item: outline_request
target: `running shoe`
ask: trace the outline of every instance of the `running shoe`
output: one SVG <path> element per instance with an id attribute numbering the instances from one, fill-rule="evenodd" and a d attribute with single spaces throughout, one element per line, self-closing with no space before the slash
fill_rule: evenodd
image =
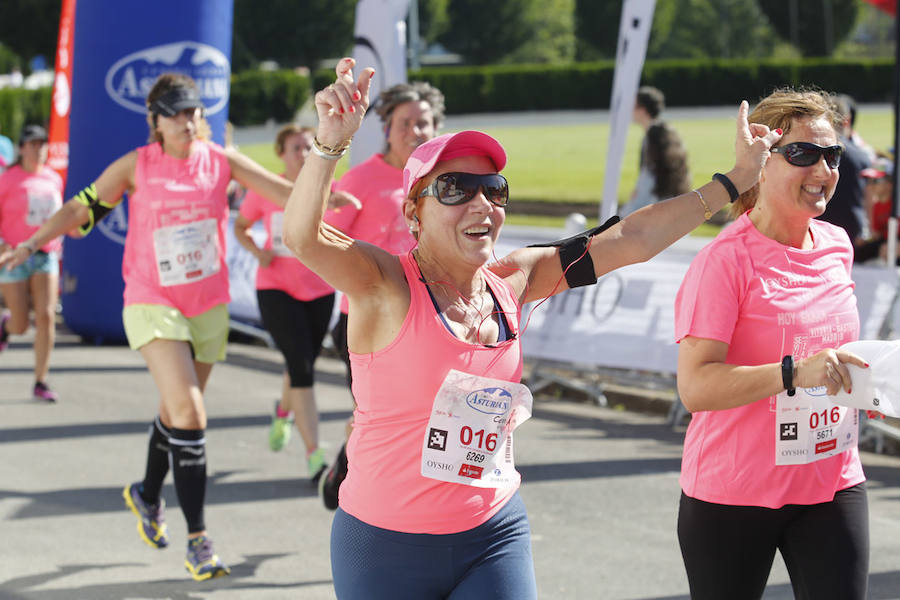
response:
<path id="1" fill-rule="evenodd" d="M 6 325 L 10 317 L 10 312 L 4 312 L 0 317 L 0 352 L 4 351 L 7 348 L 8 344 L 9 333 L 6 329 Z"/>
<path id="2" fill-rule="evenodd" d="M 322 476 L 327 467 L 323 450 L 319 447 L 307 457 L 308 471 L 312 485 L 316 485 Z"/>
<path id="3" fill-rule="evenodd" d="M 137 482 L 125 487 L 122 494 L 127 506 L 138 517 L 137 530 L 142 540 L 151 547 L 161 549 L 167 547 L 169 543 L 164 515 L 165 509 L 165 501 L 161 497 L 157 505 L 149 505 L 141 498 L 139 491 L 141 483 Z"/>
<path id="4" fill-rule="evenodd" d="M 279 410 L 280 402 L 276 401 L 269 433 L 269 444 L 272 451 L 280 451 L 286 446 L 290 439 L 293 425 L 293 416 L 289 414 L 284 417 L 279 416 Z"/>
<path id="5" fill-rule="evenodd" d="M 230 574 L 230 570 L 215 553 L 211 539 L 207 536 L 203 535 L 188 540 L 186 557 L 184 565 L 195 581 L 202 581 Z"/>
<path id="6" fill-rule="evenodd" d="M 58 394 L 52 390 L 43 382 L 36 382 L 33 389 L 33 397 L 38 400 L 50 403 L 56 403 L 58 400 Z"/>
<path id="7" fill-rule="evenodd" d="M 346 444 L 343 444 L 336 458 L 335 462 L 319 480 L 319 493 L 326 508 L 330 510 L 336 510 L 338 506 L 338 495 L 340 486 L 347 474 Z"/>

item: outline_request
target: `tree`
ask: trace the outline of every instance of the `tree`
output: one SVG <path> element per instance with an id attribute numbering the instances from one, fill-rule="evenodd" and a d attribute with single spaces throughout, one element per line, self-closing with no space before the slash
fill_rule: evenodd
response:
<path id="1" fill-rule="evenodd" d="M 482 0 L 450 0 L 448 7 L 449 24 L 447 30 L 439 37 L 439 41 L 448 49 L 463 56 L 467 62 L 475 64 L 487 64 L 501 62 L 503 58 L 519 49 L 523 45 L 535 39 L 538 29 L 537 6 L 542 0 L 493 0 L 489 2 Z"/>
<path id="2" fill-rule="evenodd" d="M 848 36 L 854 28 L 859 12 L 859 0 L 757 0 L 760 7 L 779 36 L 791 43 L 805 56 L 828 56 L 832 54 L 836 46 Z"/>
<path id="3" fill-rule="evenodd" d="M 574 10 L 574 23 L 576 39 L 576 60 L 594 60 L 615 58 L 617 48 L 619 25 L 622 7 L 620 2 L 608 2 L 593 0 L 576 0 Z"/>
<path id="4" fill-rule="evenodd" d="M 265 0 L 234 0 L 233 71 L 246 68 L 262 60 L 274 60 L 288 67 L 303 65 L 315 67 L 320 60 L 331 57 L 343 56 L 352 49 L 356 0 Z"/>
<path id="5" fill-rule="evenodd" d="M 519 63 L 560 63 L 573 61 L 575 57 L 574 6 L 574 0 L 545 0 L 536 4 L 534 8 L 535 29 L 534 36 L 528 43 L 524 44 L 504 57 L 502 62 Z"/>
<path id="6" fill-rule="evenodd" d="M 52 64 L 55 54 L 61 7 L 61 0 L 1 0 L 0 5 L 0 42 L 15 54 L 27 60 L 39 55 L 45 56 Z M 22 64 L 23 71 L 27 66 Z"/>

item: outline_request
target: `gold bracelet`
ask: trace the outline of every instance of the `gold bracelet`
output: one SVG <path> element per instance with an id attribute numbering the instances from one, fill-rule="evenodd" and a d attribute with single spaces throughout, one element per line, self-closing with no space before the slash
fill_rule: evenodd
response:
<path id="1" fill-rule="evenodd" d="M 709 206 L 698 189 L 695 189 L 691 191 L 697 195 L 704 209 L 704 220 L 707 221 L 712 217 L 712 212 Z"/>
<path id="2" fill-rule="evenodd" d="M 318 150 L 317 154 L 321 155 L 323 154 L 335 157 L 341 157 L 351 145 L 351 140 L 349 139 L 342 142 L 333 147 L 322 144 L 315 136 L 313 146 L 315 150 Z"/>

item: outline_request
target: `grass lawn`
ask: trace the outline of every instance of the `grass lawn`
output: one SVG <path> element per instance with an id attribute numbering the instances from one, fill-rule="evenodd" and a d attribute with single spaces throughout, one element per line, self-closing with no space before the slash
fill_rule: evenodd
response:
<path id="1" fill-rule="evenodd" d="M 509 154 L 509 165 L 503 170 L 511 185 L 511 202 L 507 217 L 511 223 L 544 226 L 561 226 L 565 219 L 545 217 L 515 216 L 515 199 L 584 202 L 586 216 L 596 216 L 601 198 L 609 127 L 604 123 L 587 123 L 576 126 L 541 125 L 501 128 L 485 128 L 486 132 L 500 140 Z M 709 181 L 712 172 L 729 170 L 733 164 L 734 119 L 679 119 L 671 122 L 681 135 L 688 147 L 693 185 L 699 186 Z M 858 117 L 857 128 L 865 140 L 877 149 L 886 149 L 893 145 L 893 113 L 888 109 L 876 111 L 861 111 Z M 637 176 L 638 156 L 642 133 L 639 127 L 632 125 L 629 129 L 618 196 L 621 204 L 628 198 Z M 276 172 L 282 167 L 269 143 L 241 146 L 242 151 L 264 166 Z M 714 235 L 718 228 L 705 226 L 694 233 Z M 338 176 L 347 170 L 347 160 L 341 160 L 338 166 Z"/>

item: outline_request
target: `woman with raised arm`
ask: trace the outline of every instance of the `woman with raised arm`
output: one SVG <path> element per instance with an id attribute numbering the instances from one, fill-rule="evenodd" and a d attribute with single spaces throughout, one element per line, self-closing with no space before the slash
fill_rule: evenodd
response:
<path id="1" fill-rule="evenodd" d="M 678 387 L 683 403 L 693 414 L 684 444 L 678 533 L 693 599 L 757 599 L 763 595 L 776 550 L 781 551 L 797 598 L 860 600 L 866 597 L 868 562 L 868 515 L 864 476 L 857 449 L 858 410 L 838 407 L 825 397 L 852 387 L 848 365 L 867 366 L 860 357 L 837 348 L 858 338 L 860 323 L 850 274 L 854 250 L 845 230 L 814 218 L 822 214 L 836 187 L 841 155 L 831 97 L 818 92 L 783 89 L 761 100 L 749 118 L 783 132 L 757 179 L 731 207 L 736 220 L 694 258 L 676 298 L 675 331 L 679 344 Z"/>
<path id="2" fill-rule="evenodd" d="M 121 271 L 125 282 L 123 320 L 130 347 L 141 353 L 160 392 L 159 414 L 152 424 L 144 479 L 123 488 L 125 502 L 138 518 L 137 529 L 142 540 L 155 549 L 169 545 L 160 489 L 171 465 L 177 496 L 187 522 L 188 538 L 185 566 L 196 581 L 228 574 L 229 570 L 214 552 L 204 521 L 204 503 L 207 479 L 205 437 L 207 422 L 203 393 L 214 362 L 224 359 L 229 325 L 227 310 L 229 291 L 224 247 L 228 213 L 226 187 L 231 179 L 283 206 L 292 186 L 234 150 L 225 150 L 208 140 L 210 132 L 197 86 L 190 76 L 164 73 L 156 80 L 147 97 L 147 120 L 150 131 L 149 143 L 117 159 L 104 170 L 97 180 L 71 199 L 28 239 L 0 254 L 0 267 L 20 265 L 50 240 L 77 227 L 84 233 L 118 204 L 124 192 L 129 194 L 129 223 Z"/>
<path id="3" fill-rule="evenodd" d="M 304 263 L 350 298 L 348 335 L 357 410 L 348 448 L 349 472 L 340 490 L 340 505 L 333 522 L 331 547 L 333 577 L 338 598 L 535 598 L 536 593 L 527 516 L 517 491 L 520 478 L 513 465 L 511 431 L 530 415 L 530 393 L 519 383 L 522 367 L 519 324 L 520 306 L 575 286 L 594 283 L 599 276 L 621 266 L 649 259 L 726 205 L 731 187 L 743 192 L 755 182 L 770 145 L 781 136 L 765 127 L 747 125 L 745 102 L 738 114 L 737 164 L 721 182 L 710 182 L 695 192 L 646 207 L 625 219 L 550 246 L 519 249 L 488 267 L 505 215 L 510 187 L 501 173 L 507 157 L 499 142 L 476 130 L 439 136 L 415 149 L 405 165 L 403 216 L 419 242 L 414 250 L 398 256 L 349 238 L 322 221 L 336 159 L 346 151 L 367 107 L 371 68 L 354 81 L 351 58 L 338 63 L 336 82 L 315 95 L 319 126 L 312 153 L 298 179 L 285 212 L 285 241 Z"/>

